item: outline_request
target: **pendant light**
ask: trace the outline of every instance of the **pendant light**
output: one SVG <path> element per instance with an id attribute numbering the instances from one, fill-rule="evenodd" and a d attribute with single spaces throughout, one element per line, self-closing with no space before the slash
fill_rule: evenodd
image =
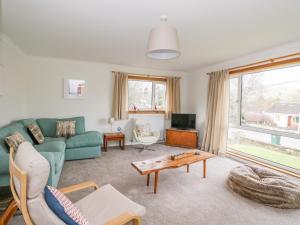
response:
<path id="1" fill-rule="evenodd" d="M 180 54 L 179 46 L 179 42 L 177 32 L 177 30 L 169 25 L 167 22 L 167 16 L 163 15 L 160 18 L 160 24 L 158 27 L 151 29 L 149 36 L 148 44 L 148 48 L 147 55 L 149 58 L 162 60 L 165 59 L 172 59 L 178 57 Z"/>

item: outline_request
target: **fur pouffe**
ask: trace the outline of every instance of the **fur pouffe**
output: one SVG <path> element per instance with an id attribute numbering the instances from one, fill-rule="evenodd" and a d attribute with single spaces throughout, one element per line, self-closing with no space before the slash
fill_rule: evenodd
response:
<path id="1" fill-rule="evenodd" d="M 228 184 L 231 189 L 245 197 L 258 202 L 272 207 L 281 208 L 300 208 L 300 184 L 288 177 L 281 174 L 265 168 L 249 165 L 244 165 L 235 168 L 231 170 L 228 179 Z"/>

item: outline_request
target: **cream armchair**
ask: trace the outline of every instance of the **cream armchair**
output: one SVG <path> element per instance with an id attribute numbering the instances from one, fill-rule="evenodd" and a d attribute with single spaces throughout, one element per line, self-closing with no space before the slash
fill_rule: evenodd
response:
<path id="1" fill-rule="evenodd" d="M 150 149 L 149 146 L 153 144 L 157 143 L 160 137 L 160 131 L 152 131 L 151 128 L 150 124 L 142 120 L 137 120 L 136 119 L 135 124 L 133 131 L 133 134 L 136 141 L 141 145 L 142 145 L 142 148 L 140 148 L 140 152 L 144 150 L 156 151 L 154 149 Z"/>
<path id="2" fill-rule="evenodd" d="M 25 142 L 20 145 L 16 155 L 11 148 L 10 157 L 10 186 L 14 199 L 10 204 L 6 211 L 0 220 L 0 224 L 7 224 L 9 220 L 18 208 L 19 208 L 23 215 L 26 225 L 65 225 L 65 223 L 56 216 L 48 206 L 44 198 L 43 191 L 47 182 L 50 167 L 48 161 L 43 158 L 34 148 L 29 142 Z M 69 193 L 92 187 L 95 191 L 75 203 L 81 212 L 87 219 L 91 225 L 122 225 L 131 222 L 135 225 L 141 225 L 140 217 L 145 214 L 145 208 L 130 200 L 108 184 L 100 188 L 93 182 L 87 182 L 60 189 L 62 193 Z"/>

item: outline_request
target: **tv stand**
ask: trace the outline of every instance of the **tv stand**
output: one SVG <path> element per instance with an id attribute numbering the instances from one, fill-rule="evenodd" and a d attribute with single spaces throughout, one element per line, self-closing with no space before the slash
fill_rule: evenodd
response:
<path id="1" fill-rule="evenodd" d="M 166 129 L 166 145 L 179 147 L 188 148 L 197 148 L 198 146 L 198 131 L 193 129 L 188 130 L 184 130 L 172 128 L 168 128 L 170 129 Z"/>

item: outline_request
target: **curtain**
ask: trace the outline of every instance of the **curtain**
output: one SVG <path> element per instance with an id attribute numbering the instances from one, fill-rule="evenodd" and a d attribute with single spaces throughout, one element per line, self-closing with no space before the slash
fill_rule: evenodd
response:
<path id="1" fill-rule="evenodd" d="M 179 113 L 181 110 L 180 91 L 180 78 L 178 77 L 169 77 L 167 78 L 166 91 L 166 119 L 170 119 L 172 113 Z"/>
<path id="2" fill-rule="evenodd" d="M 111 116 L 116 120 L 120 120 L 127 119 L 128 115 L 128 74 L 120 72 L 112 72 L 113 74 L 114 80 L 113 95 L 112 112 Z"/>
<path id="3" fill-rule="evenodd" d="M 204 137 L 203 136 L 202 150 L 216 154 L 220 154 L 225 152 L 226 150 L 228 127 L 229 96 L 229 71 L 225 70 L 209 73 L 209 82 L 207 104 L 206 119 Z"/>

